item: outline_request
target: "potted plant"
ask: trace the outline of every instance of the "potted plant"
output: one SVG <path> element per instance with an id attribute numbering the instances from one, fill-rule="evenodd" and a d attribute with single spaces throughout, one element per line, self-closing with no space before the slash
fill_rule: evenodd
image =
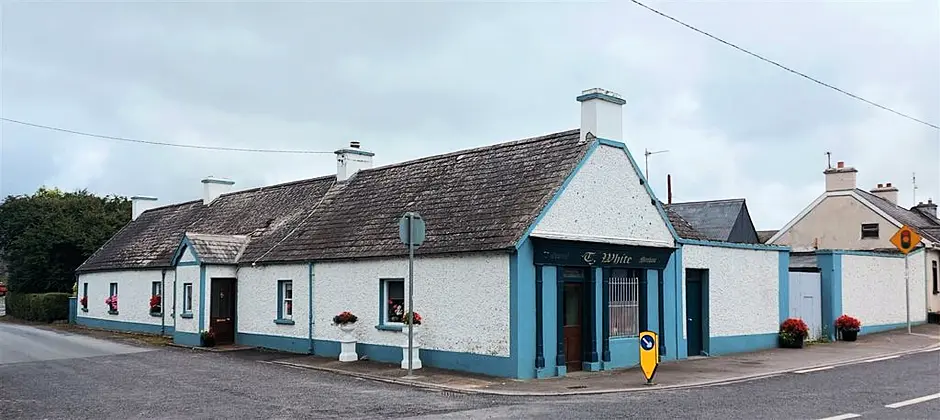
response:
<path id="1" fill-rule="evenodd" d="M 105 302 L 108 307 L 108 313 L 114 315 L 118 314 L 118 295 L 112 295 L 105 299 Z"/>
<path id="2" fill-rule="evenodd" d="M 150 298 L 150 315 L 158 315 L 162 313 L 161 308 L 161 296 L 155 295 Z"/>
<path id="3" fill-rule="evenodd" d="M 844 341 L 856 341 L 858 333 L 860 330 L 861 324 L 859 320 L 853 317 L 844 314 L 835 320 L 835 326 L 839 334 L 839 338 Z"/>
<path id="4" fill-rule="evenodd" d="M 802 348 L 806 337 L 808 336 L 808 328 L 803 320 L 796 318 L 789 318 L 781 324 L 778 336 L 779 336 L 780 346 L 784 348 Z"/>
<path id="5" fill-rule="evenodd" d="M 402 322 L 405 326 L 402 330 L 404 338 L 404 342 L 402 346 L 403 356 L 401 364 L 402 369 L 408 369 L 409 348 L 408 335 L 409 325 L 411 325 L 414 332 L 412 339 L 413 350 L 411 359 L 412 369 L 420 369 L 422 366 L 421 360 L 419 355 L 420 351 L 420 346 L 417 339 L 417 326 L 422 324 L 422 316 L 418 313 L 408 311 L 402 318 Z"/>
<path id="6" fill-rule="evenodd" d="M 88 301 L 87 296 L 82 296 L 79 300 L 80 305 L 83 312 L 88 312 Z"/>
<path id="7" fill-rule="evenodd" d="M 340 340 L 341 346 L 341 352 L 338 359 L 342 362 L 349 362 L 358 360 L 358 355 L 356 352 L 356 340 L 352 333 L 354 329 L 354 324 L 359 320 L 357 316 L 348 311 L 344 311 L 333 317 L 333 323 L 338 326 L 342 332 L 342 336 Z"/>
<path id="8" fill-rule="evenodd" d="M 202 331 L 200 334 L 201 343 L 203 347 L 214 347 L 216 343 L 215 333 L 211 329 L 207 331 Z"/>

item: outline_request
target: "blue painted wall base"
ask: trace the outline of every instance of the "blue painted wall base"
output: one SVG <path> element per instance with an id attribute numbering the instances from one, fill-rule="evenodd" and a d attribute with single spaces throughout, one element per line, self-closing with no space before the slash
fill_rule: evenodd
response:
<path id="1" fill-rule="evenodd" d="M 737 353 L 751 352 L 778 347 L 778 333 L 769 333 L 767 334 L 743 335 L 735 336 L 709 337 L 709 345 L 710 355 L 719 355 Z"/>
<path id="2" fill-rule="evenodd" d="M 887 324 L 868 326 L 862 326 L 860 332 L 859 330 L 859 335 L 873 334 L 876 333 L 883 332 L 900 329 L 906 329 L 907 323 L 903 322 L 904 323 Z M 910 325 L 915 326 L 926 324 L 924 321 L 912 321 Z"/>
<path id="3" fill-rule="evenodd" d="M 82 317 L 76 317 L 76 324 L 92 328 L 105 330 L 142 333 L 156 335 L 160 335 L 162 331 L 161 325 L 106 320 L 94 318 Z M 165 335 L 169 336 L 174 334 L 174 328 L 171 326 L 165 326 Z"/>

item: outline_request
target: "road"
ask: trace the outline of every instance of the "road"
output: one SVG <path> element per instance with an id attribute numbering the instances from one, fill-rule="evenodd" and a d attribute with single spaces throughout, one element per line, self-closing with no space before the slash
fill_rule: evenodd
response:
<path id="1" fill-rule="evenodd" d="M 720 419 L 818 419 L 841 415 L 857 415 L 859 419 L 917 419 L 940 418 L 940 397 L 895 408 L 885 406 L 940 393 L 940 352 L 923 353 L 870 363 L 721 386 L 689 390 L 551 398 L 516 398 L 431 392 L 258 362 L 272 360 L 283 355 L 267 352 L 210 353 L 172 348 L 138 347 L 76 335 L 0 322 L 0 419 L 87 419 L 110 418 L 133 419 L 224 419 L 234 417 L 252 419 L 395 418 L 443 419 L 510 418 L 565 419 L 624 418 L 657 419 L 691 418 Z"/>

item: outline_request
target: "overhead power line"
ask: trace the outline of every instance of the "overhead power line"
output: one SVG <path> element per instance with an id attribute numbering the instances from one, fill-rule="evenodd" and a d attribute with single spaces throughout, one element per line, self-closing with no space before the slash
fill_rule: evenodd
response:
<path id="1" fill-rule="evenodd" d="M 917 118 L 872 101 L 827 83 L 801 72 L 791 68 L 734 44 L 677 19 L 651 7 L 637 0 L 631 0 L 631 2 L 647 10 L 696 32 L 751 56 L 823 86 L 870 105 L 895 114 L 913 121 L 940 130 L 940 126 Z"/>
<path id="2" fill-rule="evenodd" d="M 272 153 L 295 154 L 332 154 L 335 152 L 300 150 L 274 149 L 245 148 L 199 145 L 171 143 L 136 139 L 90 133 L 23 121 L 0 117 L 0 120 L 8 122 L 37 128 L 96 138 L 117 141 L 152 145 L 194 149 L 240 152 Z"/>

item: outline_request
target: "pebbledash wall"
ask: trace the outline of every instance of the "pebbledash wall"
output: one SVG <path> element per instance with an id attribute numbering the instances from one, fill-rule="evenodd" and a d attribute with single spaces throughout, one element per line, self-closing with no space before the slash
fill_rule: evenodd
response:
<path id="1" fill-rule="evenodd" d="M 776 246 L 724 243 L 711 243 L 707 245 L 692 245 L 700 241 L 685 241 L 681 254 L 682 272 L 682 295 L 686 297 L 687 269 L 705 270 L 703 285 L 707 298 L 704 306 L 706 317 L 704 324 L 707 332 L 703 346 L 707 355 L 717 355 L 776 347 L 780 322 L 786 317 L 785 305 L 780 305 L 780 301 L 787 302 L 789 274 L 789 248 Z M 687 340 L 686 324 L 682 323 L 682 337 Z M 687 318 L 687 306 L 683 304 L 682 320 Z"/>
<path id="2" fill-rule="evenodd" d="M 161 282 L 163 295 L 172 293 L 173 270 L 154 269 L 156 270 L 131 270 L 90 272 L 78 274 L 78 301 L 83 297 L 86 283 L 88 288 L 88 311 L 83 311 L 80 304 L 77 305 L 76 323 L 94 328 L 171 335 L 174 331 L 174 320 L 166 309 L 158 316 L 150 315 L 150 302 L 153 282 Z M 110 283 L 118 283 L 118 314 L 110 314 L 105 300 L 110 294 Z M 171 305 L 170 301 L 164 296 L 164 304 Z"/>
<path id="3" fill-rule="evenodd" d="M 862 323 L 861 335 L 904 327 L 907 321 L 904 263 L 904 256 L 860 251 L 838 250 L 819 250 L 816 256 L 821 272 L 823 325 L 830 326 L 829 337 L 835 338 L 834 322 L 840 315 L 845 314 L 858 318 Z M 927 286 L 924 265 L 923 248 L 909 254 L 908 261 L 910 308 L 911 323 L 918 324 L 926 322 Z"/>

